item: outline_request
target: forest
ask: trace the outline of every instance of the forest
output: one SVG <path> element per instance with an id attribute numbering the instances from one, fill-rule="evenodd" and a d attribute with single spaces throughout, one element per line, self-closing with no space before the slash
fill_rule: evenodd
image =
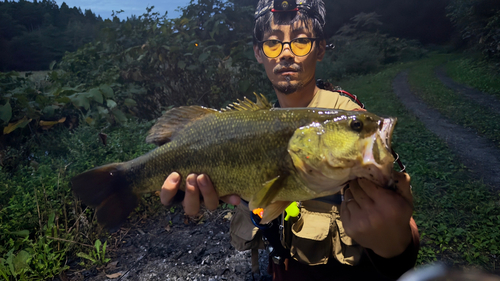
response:
<path id="1" fill-rule="evenodd" d="M 99 30 L 99 24 L 104 21 L 89 10 L 82 12 L 81 8 L 70 7 L 63 2 L 60 7 L 52 0 L 44 0 L 42 1 L 4 1 L 0 2 L 0 71 L 6 71 L 13 70 L 22 71 L 47 70 L 50 63 L 55 60 L 60 60 L 65 52 L 72 52 L 82 45 L 95 39 Z"/>
<path id="2" fill-rule="evenodd" d="M 255 60 L 251 45 L 256 0 L 192 0 L 188 6 L 181 8 L 182 15 L 175 19 L 152 7 L 144 7 L 144 13 L 124 20 L 115 15 L 112 19 L 102 19 L 92 12 L 51 0 L 17 1 L 3 0 L 0 4 L 0 157 L 0 280 L 38 280 L 64 276 L 68 269 L 83 271 L 102 266 L 109 261 L 103 241 L 115 241 L 115 252 L 118 239 L 98 226 L 93 211 L 74 198 L 68 183 L 72 176 L 101 164 L 129 160 L 153 149 L 144 140 L 146 132 L 161 114 L 175 106 L 196 105 L 220 108 L 254 93 L 262 93 L 273 101 L 273 90 L 262 67 Z M 490 193 L 483 182 L 464 175 L 467 169 L 448 151 L 446 145 L 430 134 L 424 134 L 420 123 L 392 103 L 390 83 L 399 71 L 410 69 L 410 84 L 426 98 L 439 106 L 442 111 L 500 146 L 499 127 L 491 122 L 497 115 L 479 107 L 469 108 L 451 93 L 444 90 L 428 74 L 434 71 L 431 67 L 445 66 L 452 78 L 493 95 L 500 95 L 500 0 L 438 0 L 434 1 L 356 0 L 325 1 L 328 16 L 325 30 L 328 42 L 336 46 L 318 66 L 317 77 L 336 85 L 348 86 L 379 111 L 387 110 L 402 117 L 402 133 L 395 140 L 396 146 L 407 148 L 407 157 L 415 181 L 428 190 L 415 189 L 416 205 L 415 216 L 424 237 L 418 264 L 441 260 L 462 266 L 473 265 L 493 273 L 500 264 L 496 257 L 500 254 L 498 192 Z M 173 213 L 179 209 L 162 210 L 157 197 L 147 195 L 130 220 L 136 222 L 160 210 Z M 449 223 L 450 218 L 436 211 L 449 210 L 458 202 L 475 217 L 455 214 L 456 221 Z M 486 203 L 484 208 L 466 205 L 467 196 Z M 444 187 L 461 185 L 461 192 L 447 193 Z M 375 101 L 377 94 L 386 97 L 385 103 Z M 408 148 L 410 142 L 418 148 Z M 442 197 L 445 203 L 437 205 Z"/>

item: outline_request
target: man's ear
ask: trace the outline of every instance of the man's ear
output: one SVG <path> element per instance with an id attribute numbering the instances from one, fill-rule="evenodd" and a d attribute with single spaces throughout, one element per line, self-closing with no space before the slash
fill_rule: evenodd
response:
<path id="1" fill-rule="evenodd" d="M 320 61 L 324 58 L 326 50 L 326 41 L 324 40 L 322 40 L 318 42 L 318 47 L 317 60 Z"/>
<path id="2" fill-rule="evenodd" d="M 260 50 L 259 46 L 254 44 L 253 46 L 254 54 L 255 57 L 258 62 L 258 63 L 262 64 L 263 62 L 262 58 L 262 54 Z"/>

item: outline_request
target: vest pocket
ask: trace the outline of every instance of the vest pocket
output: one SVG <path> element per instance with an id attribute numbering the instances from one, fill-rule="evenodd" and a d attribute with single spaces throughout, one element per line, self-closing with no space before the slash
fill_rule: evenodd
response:
<path id="1" fill-rule="evenodd" d="M 292 230 L 290 251 L 293 258 L 301 262 L 311 265 L 326 264 L 332 252 L 332 234 L 330 230 L 332 223 L 332 217 L 331 213 L 326 213 L 312 212 L 302 208 L 300 218 L 291 226 L 291 232 Z"/>
<path id="2" fill-rule="evenodd" d="M 235 249 L 239 251 L 243 251 L 255 248 L 264 249 L 264 244 L 262 240 L 262 235 L 258 229 L 258 228 L 254 226 L 250 218 L 250 213 L 249 208 L 241 204 L 236 207 L 236 209 L 231 219 L 230 228 L 230 236 L 232 245 Z"/>

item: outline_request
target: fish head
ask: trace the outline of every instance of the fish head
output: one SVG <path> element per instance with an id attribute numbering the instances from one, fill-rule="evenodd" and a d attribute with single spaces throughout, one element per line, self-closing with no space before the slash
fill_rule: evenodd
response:
<path id="1" fill-rule="evenodd" d="M 306 186 L 313 191 L 322 195 L 337 193 L 347 182 L 356 178 L 366 178 L 383 187 L 391 185 L 391 173 L 393 166 L 394 158 L 391 152 L 391 137 L 396 122 L 396 118 L 382 118 L 368 112 L 352 111 L 345 111 L 326 120 L 319 122 L 313 122 L 297 129 L 288 144 L 288 151 L 292 159 L 295 168 L 299 177 Z"/>

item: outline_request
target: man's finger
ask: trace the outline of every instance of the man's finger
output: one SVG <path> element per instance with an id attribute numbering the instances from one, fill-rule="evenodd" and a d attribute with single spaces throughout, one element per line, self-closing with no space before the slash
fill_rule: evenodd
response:
<path id="1" fill-rule="evenodd" d="M 351 214 L 354 213 L 359 212 L 361 209 L 358 202 L 355 200 L 357 200 L 354 196 L 351 189 L 352 186 L 350 182 L 349 187 L 349 188 L 345 190 L 344 195 L 344 200 L 341 205 L 341 212 L 342 214 L 342 209 L 344 209 L 348 211 L 348 216 L 350 219 Z"/>
<path id="2" fill-rule="evenodd" d="M 241 197 L 240 197 L 237 195 L 227 195 L 220 198 L 223 202 L 224 202 L 228 204 L 235 205 L 239 205 L 241 202 Z"/>
<path id="3" fill-rule="evenodd" d="M 219 198 L 217 193 L 210 180 L 207 175 L 203 174 L 201 174 L 196 178 L 199 189 L 203 197 L 204 204 L 208 210 L 214 210 L 218 207 L 219 203 Z"/>
<path id="4" fill-rule="evenodd" d="M 161 189 L 160 196 L 161 203 L 164 205 L 170 205 L 178 190 L 180 180 L 180 176 L 177 172 L 172 172 L 167 178 L 164 182 Z"/>
<path id="5" fill-rule="evenodd" d="M 369 196 L 365 190 L 373 189 L 377 188 L 374 184 L 367 180 L 365 181 L 367 182 L 362 182 L 364 180 L 360 178 L 361 179 L 352 180 L 349 184 L 349 189 L 352 193 L 352 195 L 355 200 L 361 207 L 368 205 L 366 204 L 371 204 L 373 203 L 373 199 Z M 363 187 L 361 187 L 361 183 L 363 184 Z"/>
<path id="6" fill-rule="evenodd" d="M 393 174 L 394 184 L 396 185 L 397 191 L 412 207 L 413 205 L 413 199 L 410 182 L 411 184 L 411 178 L 407 173 L 394 171 Z"/>
<path id="7" fill-rule="evenodd" d="M 193 215 L 199 214 L 198 213 L 200 209 L 200 193 L 199 189 L 197 185 L 197 179 L 196 181 L 197 175 L 195 174 L 191 174 L 187 177 L 186 182 L 186 184 L 185 197 L 182 203 L 185 213 L 190 216 L 195 216 Z"/>

